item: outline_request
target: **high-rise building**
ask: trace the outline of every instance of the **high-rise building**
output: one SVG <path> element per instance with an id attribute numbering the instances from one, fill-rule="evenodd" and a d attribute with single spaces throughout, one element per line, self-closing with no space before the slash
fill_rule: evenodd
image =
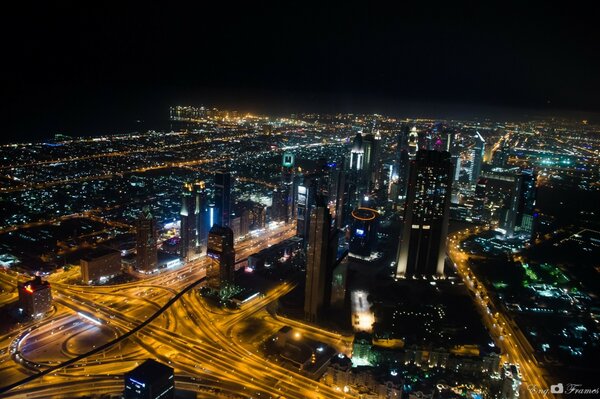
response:
<path id="1" fill-rule="evenodd" d="M 207 286 L 215 290 L 219 290 L 234 282 L 235 262 L 234 237 L 231 228 L 225 226 L 215 225 L 209 230 L 208 241 L 207 256 L 211 259 L 206 272 Z"/>
<path id="2" fill-rule="evenodd" d="M 36 276 L 34 279 L 23 283 L 18 283 L 18 290 L 19 300 L 18 305 L 25 315 L 33 317 L 36 316 L 41 316 L 50 310 L 52 305 L 52 297 L 50 284 L 46 281 L 42 281 L 40 276 Z"/>
<path id="3" fill-rule="evenodd" d="M 452 165 L 449 152 L 422 150 L 417 153 L 416 159 L 411 162 L 411 166 L 407 198 L 405 205 L 402 236 L 397 254 L 396 277 L 411 276 L 442 276 L 444 267 L 452 181 Z"/>
<path id="4" fill-rule="evenodd" d="M 480 175 L 482 167 L 485 149 L 485 141 L 479 132 L 476 132 L 475 139 L 475 143 L 472 151 L 471 162 L 471 173 L 470 175 L 472 183 L 476 183 Z"/>
<path id="5" fill-rule="evenodd" d="M 202 230 L 202 217 L 204 213 L 204 209 L 205 205 L 203 200 L 205 199 L 204 192 L 205 187 L 203 182 L 197 182 L 196 184 L 186 183 L 184 186 L 182 196 L 182 205 L 180 213 L 181 218 L 180 235 L 180 256 L 187 262 L 197 255 L 201 253 L 202 249 L 201 244 Z"/>
<path id="6" fill-rule="evenodd" d="M 285 223 L 292 222 L 293 218 L 294 202 L 295 198 L 294 193 L 294 165 L 295 159 L 294 154 L 288 152 L 283 153 L 282 166 L 282 170 L 281 189 L 283 193 L 283 219 Z"/>
<path id="7" fill-rule="evenodd" d="M 224 226 L 229 226 L 231 214 L 231 173 L 221 170 L 215 171 L 214 180 L 214 198 L 215 206 L 218 210 L 217 218 L 214 223 Z"/>
<path id="8" fill-rule="evenodd" d="M 504 173 L 507 179 L 510 179 L 511 185 L 510 193 L 506 197 L 504 205 L 500 210 L 499 227 L 505 230 L 506 237 L 511 237 L 518 235 L 527 238 L 531 238 L 534 230 L 534 222 L 536 195 L 536 185 L 537 175 L 531 170 L 524 170 L 516 173 L 513 171 Z"/>
<path id="9" fill-rule="evenodd" d="M 329 304 L 331 296 L 333 265 L 334 266 L 336 259 L 338 238 L 337 229 L 332 228 L 332 222 L 330 213 L 323 199 L 319 198 L 316 205 L 312 210 L 310 214 L 310 229 L 308 239 L 307 252 L 306 279 L 304 311 L 306 320 L 314 322 L 320 318 Z"/>
<path id="10" fill-rule="evenodd" d="M 536 185 L 537 177 L 533 170 L 524 170 L 521 172 L 520 185 L 521 183 L 518 205 L 516 224 L 517 224 L 520 235 L 531 238 L 534 230 L 534 222 L 535 208 L 537 193 Z"/>
<path id="11" fill-rule="evenodd" d="M 473 198 L 472 216 L 473 220 L 481 222 L 487 221 L 486 206 L 487 199 L 486 196 L 488 179 L 481 177 L 478 180 L 475 190 L 474 200 Z"/>
<path id="12" fill-rule="evenodd" d="M 156 223 L 149 207 L 147 206 L 142 209 L 142 211 L 136 223 L 136 259 L 137 269 L 143 272 L 148 273 L 157 269 L 158 260 L 157 259 L 157 232 Z"/>
<path id="13" fill-rule="evenodd" d="M 303 179 L 303 183 L 297 187 L 297 198 L 296 202 L 297 214 L 297 235 L 305 240 L 304 243 L 307 244 L 310 222 L 311 224 L 310 212 L 315 203 L 318 189 L 318 178 L 314 175 L 306 175 Z"/>
<path id="14" fill-rule="evenodd" d="M 349 169 L 353 171 L 359 171 L 363 169 L 364 165 L 364 159 L 365 155 L 363 145 L 363 141 L 362 134 L 358 133 L 353 140 L 351 152 L 349 165 Z"/>
<path id="15" fill-rule="evenodd" d="M 148 359 L 141 364 L 124 375 L 124 399 L 175 399 L 174 369 L 158 362 L 152 359 Z"/>
<path id="16" fill-rule="evenodd" d="M 353 221 L 351 230 L 351 234 L 349 248 L 350 253 L 355 256 L 366 257 L 370 256 L 376 241 L 378 216 L 379 216 L 378 212 L 373 209 L 361 207 L 356 209 L 352 212 L 352 217 Z"/>
<path id="17" fill-rule="evenodd" d="M 413 126 L 410 131 L 409 135 L 408 136 L 408 152 L 410 160 L 415 159 L 415 158 L 418 151 L 418 147 L 419 137 L 416 127 Z"/>

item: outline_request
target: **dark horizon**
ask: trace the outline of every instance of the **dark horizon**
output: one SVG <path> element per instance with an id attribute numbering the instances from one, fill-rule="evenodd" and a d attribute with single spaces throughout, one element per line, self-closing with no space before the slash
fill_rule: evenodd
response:
<path id="1" fill-rule="evenodd" d="M 397 116 L 466 117 L 548 115 L 588 115 L 592 121 L 599 120 L 600 62 L 595 41 L 599 29 L 591 12 L 581 7 L 523 4 L 518 6 L 477 4 L 466 7 L 446 5 L 424 8 L 412 4 L 398 11 L 375 5 L 274 5 L 262 2 L 256 4 L 230 7 L 168 7 L 122 5 L 117 11 L 103 5 L 86 9 L 64 6 L 42 5 L 13 14 L 2 26 L 7 71 L 3 75 L 2 142 L 49 138 L 56 133 L 84 135 L 130 130 L 137 120 L 151 120 L 160 115 L 167 116 L 169 106 L 183 103 L 262 112 L 277 115 L 304 112 L 375 112 Z"/>

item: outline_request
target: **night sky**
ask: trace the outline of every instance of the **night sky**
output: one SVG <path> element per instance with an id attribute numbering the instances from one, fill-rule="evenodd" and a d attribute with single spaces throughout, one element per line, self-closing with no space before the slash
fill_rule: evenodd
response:
<path id="1" fill-rule="evenodd" d="M 294 2 L 284 5 L 253 1 L 244 6 L 226 5 L 219 9 L 199 3 L 194 7 L 183 5 L 166 9 L 147 5 L 97 6 L 79 10 L 69 6 L 30 6 L 4 13 L 2 20 L 2 141 L 52 137 L 56 133 L 80 135 L 130 131 L 159 125 L 168 115 L 168 105 L 183 103 L 279 114 L 301 111 L 379 112 L 401 116 L 470 117 L 497 114 L 560 114 L 566 110 L 597 112 L 600 108 L 600 53 L 597 41 L 600 34 L 595 12 L 582 6 L 568 8 L 543 3 L 509 6 L 507 1 L 495 6 L 474 3 L 468 7 L 459 7 L 453 2 L 420 8 L 402 1 L 399 9 L 364 2 L 352 7 Z"/>

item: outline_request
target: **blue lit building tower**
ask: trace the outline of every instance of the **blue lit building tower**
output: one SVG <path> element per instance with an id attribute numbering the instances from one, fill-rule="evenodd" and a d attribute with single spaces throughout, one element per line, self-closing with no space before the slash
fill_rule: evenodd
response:
<path id="1" fill-rule="evenodd" d="M 452 180 L 452 164 L 449 152 L 442 151 L 419 150 L 415 159 L 411 163 L 410 177 L 405 206 L 402 235 L 397 254 L 396 271 L 396 277 L 413 276 L 421 276 L 426 277 L 443 275 L 445 258 Z"/>
<path id="2" fill-rule="evenodd" d="M 216 217 L 215 223 L 224 226 L 230 226 L 231 208 L 231 174 L 228 172 L 219 170 L 215 172 L 214 179 L 214 199 L 215 205 L 218 210 L 217 219 Z"/>
<path id="3" fill-rule="evenodd" d="M 175 399 L 174 369 L 158 362 L 152 359 L 148 359 L 138 366 L 124 375 L 124 399 Z"/>
<path id="4" fill-rule="evenodd" d="M 377 235 L 378 212 L 373 209 L 361 207 L 356 209 L 352 213 L 352 217 L 353 221 L 351 231 L 349 250 L 352 255 L 363 257 L 370 257 L 374 245 L 376 244 Z"/>

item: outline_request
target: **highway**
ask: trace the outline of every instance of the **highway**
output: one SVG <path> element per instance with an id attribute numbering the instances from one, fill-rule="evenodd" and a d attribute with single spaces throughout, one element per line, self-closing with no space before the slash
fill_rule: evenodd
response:
<path id="1" fill-rule="evenodd" d="M 234 333 L 234 328 L 250 318 L 262 316 L 267 306 L 293 289 L 293 284 L 284 282 L 236 310 L 210 308 L 194 285 L 204 277 L 207 259 L 199 258 L 180 268 L 151 276 L 139 281 L 112 286 L 83 286 L 67 282 L 78 277 L 75 271 L 51 279 L 56 312 L 44 320 L 27 324 L 0 339 L 5 351 L 0 358 L 0 373 L 4 385 L 13 384 L 46 369 L 47 375 L 29 381 L 3 393 L 7 397 L 21 397 L 25 392 L 28 398 L 73 397 L 99 392 L 118 394 L 123 388 L 121 375 L 146 358 L 154 358 L 175 368 L 178 386 L 197 391 L 204 397 L 215 397 L 220 392 L 255 398 L 349 398 L 352 397 L 266 360 L 258 351 L 255 343 L 241 341 Z M 236 245 L 236 259 L 241 260 L 253 253 L 294 235 L 295 225 L 279 225 L 256 236 L 250 236 Z M 272 325 L 292 324 L 310 336 L 343 348 L 349 348 L 349 341 L 337 334 L 292 321 L 271 319 Z M 0 274 L 0 283 L 12 285 L 26 277 L 9 272 Z M 98 340 L 90 342 L 90 335 Z"/>
<path id="2" fill-rule="evenodd" d="M 465 285 L 471 292 L 482 316 L 482 319 L 496 343 L 502 350 L 502 359 L 511 363 L 517 364 L 522 375 L 521 395 L 530 399 L 553 398 L 552 393 L 543 394 L 540 390 L 549 389 L 550 385 L 544 378 L 544 371 L 540 366 L 535 358 L 533 349 L 512 318 L 504 309 L 504 307 L 494 301 L 493 297 L 489 295 L 484 285 L 479 281 L 468 264 L 469 256 L 460 247 L 461 242 L 473 234 L 480 232 L 484 228 L 473 228 L 454 233 L 448 240 L 448 254 Z M 539 388 L 529 390 L 530 385 Z"/>

